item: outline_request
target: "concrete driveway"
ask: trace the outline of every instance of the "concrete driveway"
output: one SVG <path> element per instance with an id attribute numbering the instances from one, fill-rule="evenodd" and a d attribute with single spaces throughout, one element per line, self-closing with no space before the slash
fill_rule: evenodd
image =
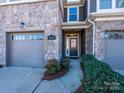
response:
<path id="1" fill-rule="evenodd" d="M 50 81 L 44 80 L 42 82 L 41 77 L 42 79 L 43 75 L 44 70 L 43 69 L 35 68 L 29 68 L 17 67 L 13 67 L 1 68 L 0 71 L 0 93 L 73 93 L 81 84 L 81 79 L 83 78 L 83 74 L 81 68 L 80 70 L 80 66 L 79 61 L 75 60 L 77 61 L 72 61 L 70 64 L 70 68 L 68 73 L 62 77 L 61 78 Z"/>
<path id="2" fill-rule="evenodd" d="M 32 93 L 35 89 L 41 80 L 41 79 L 43 75 L 43 69 L 35 68 L 26 68 L 22 67 L 24 68 L 20 67 L 8 67 L 6 68 L 1 68 L 0 71 L 0 93 Z"/>

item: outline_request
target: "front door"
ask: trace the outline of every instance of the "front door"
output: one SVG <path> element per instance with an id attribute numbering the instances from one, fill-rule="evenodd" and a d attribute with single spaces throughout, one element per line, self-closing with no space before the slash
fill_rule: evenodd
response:
<path id="1" fill-rule="evenodd" d="M 66 38 L 66 56 L 71 57 L 79 57 L 79 37 L 76 33 L 76 35 L 67 35 Z"/>

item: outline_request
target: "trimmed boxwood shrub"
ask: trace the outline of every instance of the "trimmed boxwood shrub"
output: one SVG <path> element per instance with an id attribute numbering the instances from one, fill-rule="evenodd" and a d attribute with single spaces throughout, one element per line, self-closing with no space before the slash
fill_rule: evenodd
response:
<path id="1" fill-rule="evenodd" d="M 113 71 L 111 67 L 107 64 L 101 61 L 97 60 L 94 56 L 90 55 L 85 55 L 81 57 L 81 63 L 82 69 L 83 67 L 86 75 L 84 80 L 82 80 L 83 88 L 83 89 L 82 93 L 124 93 L 124 76 L 122 76 L 122 75 L 118 73 Z"/>
<path id="2" fill-rule="evenodd" d="M 62 68 L 65 69 L 69 69 L 70 59 L 69 57 L 66 57 L 62 59 L 61 63 L 60 63 Z"/>
<path id="3" fill-rule="evenodd" d="M 61 70 L 61 67 L 58 61 L 59 60 L 54 59 L 50 59 L 49 61 L 48 59 L 48 64 L 46 65 L 47 73 L 50 74 L 54 74 Z"/>
<path id="4" fill-rule="evenodd" d="M 61 70 L 63 69 L 67 69 L 68 70 L 69 69 L 70 59 L 71 58 L 66 57 L 62 59 L 60 63 L 57 59 L 52 59 L 48 60 L 48 62 L 46 66 L 46 72 L 49 74 L 53 74 L 57 73 Z"/>

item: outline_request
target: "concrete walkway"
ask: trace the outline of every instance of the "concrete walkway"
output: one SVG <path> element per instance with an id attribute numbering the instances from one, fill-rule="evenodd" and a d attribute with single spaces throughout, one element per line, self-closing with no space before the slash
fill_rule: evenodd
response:
<path id="1" fill-rule="evenodd" d="M 81 80 L 83 77 L 82 70 L 81 72 L 79 61 L 78 63 L 76 59 L 75 62 L 71 62 L 70 66 L 71 65 L 69 72 L 65 75 L 59 79 L 54 80 L 50 81 L 45 80 L 40 83 L 40 84 L 34 93 L 73 93 L 81 84 Z"/>
<path id="2" fill-rule="evenodd" d="M 41 79 L 43 76 L 43 69 L 35 68 L 30 68 L 18 67 L 14 67 L 0 68 L 0 93 L 72 93 L 81 85 L 81 81 L 80 81 L 83 77 L 82 71 L 81 71 L 79 62 L 76 60 L 70 63 L 71 66 L 68 73 L 62 77 L 61 78 L 50 81 L 44 80 L 45 81 L 41 81 Z"/>

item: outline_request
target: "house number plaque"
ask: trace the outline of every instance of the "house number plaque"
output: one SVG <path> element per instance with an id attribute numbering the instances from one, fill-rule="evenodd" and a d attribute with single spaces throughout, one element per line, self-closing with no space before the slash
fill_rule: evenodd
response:
<path id="1" fill-rule="evenodd" d="M 52 35 L 49 35 L 48 38 L 48 40 L 56 40 L 56 36 Z"/>

